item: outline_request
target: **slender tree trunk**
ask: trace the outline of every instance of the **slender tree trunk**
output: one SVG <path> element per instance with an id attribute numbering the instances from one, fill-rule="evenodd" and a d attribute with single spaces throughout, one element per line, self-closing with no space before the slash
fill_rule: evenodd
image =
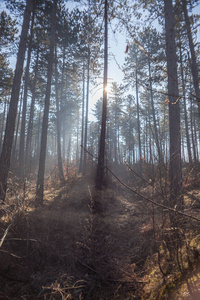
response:
<path id="1" fill-rule="evenodd" d="M 68 166 L 71 162 L 71 133 L 70 131 L 69 137 L 67 151 L 67 160 Z"/>
<path id="2" fill-rule="evenodd" d="M 59 178 L 61 183 L 64 183 L 65 181 L 64 177 L 62 161 L 61 152 L 61 142 L 60 125 L 60 107 L 59 103 L 58 86 L 58 78 L 57 61 L 57 50 L 55 46 L 55 81 L 56 99 L 56 118 L 57 136 L 57 150 L 58 164 Z"/>
<path id="3" fill-rule="evenodd" d="M 77 126 L 76 141 L 76 165 L 78 169 L 79 163 L 79 152 L 80 154 L 79 148 L 80 144 L 79 146 L 79 126 L 80 120 L 79 116 L 79 112 L 78 110 L 77 122 Z"/>
<path id="4" fill-rule="evenodd" d="M 102 118 L 101 129 L 100 142 L 100 146 L 98 160 L 97 170 L 96 185 L 97 189 L 102 189 L 105 182 L 104 181 L 104 171 L 105 151 L 105 147 L 106 129 L 107 109 L 107 89 L 106 91 L 107 85 L 107 75 L 108 55 L 108 37 L 107 16 L 107 0 L 105 0 L 105 32 L 104 53 L 104 76 L 103 93 L 103 97 Z"/>
<path id="5" fill-rule="evenodd" d="M 152 149 L 152 134 L 150 129 L 149 134 L 149 161 L 152 166 L 153 166 L 154 162 L 153 160 Z"/>
<path id="6" fill-rule="evenodd" d="M 193 127 L 194 129 L 193 120 L 193 104 L 191 100 L 190 111 L 190 119 L 191 131 L 192 143 L 193 155 L 194 163 L 198 162 L 197 161 L 196 151 L 195 142 L 194 134 L 194 130 Z"/>
<path id="7" fill-rule="evenodd" d="M 54 52 L 55 42 L 56 19 L 56 12 L 57 0 L 54 0 L 53 5 L 52 15 L 51 34 L 50 47 L 50 51 L 48 61 L 47 79 L 47 83 L 45 101 L 45 105 L 43 118 L 42 131 L 40 150 L 39 167 L 37 180 L 36 195 L 36 204 L 42 204 L 43 202 L 44 183 L 45 163 L 46 155 L 47 137 L 48 123 L 49 109 L 50 103 L 51 89 L 51 85 L 53 69 Z"/>
<path id="8" fill-rule="evenodd" d="M 182 156 L 182 160 L 185 164 L 186 161 L 185 156 L 185 151 L 184 147 L 185 149 L 184 143 L 184 139 L 182 135 L 181 137 L 181 141 L 182 151 L 181 149 Z"/>
<path id="9" fill-rule="evenodd" d="M 182 7 L 185 19 L 186 26 L 189 43 L 190 51 L 192 60 L 191 63 L 191 68 L 193 79 L 193 81 L 195 92 L 197 99 L 198 107 L 199 117 L 200 119 L 200 92 L 199 81 L 198 70 L 198 66 L 195 52 L 193 40 L 191 30 L 191 26 L 188 14 L 187 6 L 187 2 L 186 0 L 182 0 Z"/>
<path id="10" fill-rule="evenodd" d="M 118 155 L 117 155 L 118 153 L 117 148 L 118 150 L 117 143 L 117 120 L 116 105 L 116 97 L 115 100 L 115 111 L 114 122 L 115 122 L 113 127 L 114 129 L 114 146 L 113 144 L 114 148 L 114 160 L 117 165 L 118 162 Z"/>
<path id="11" fill-rule="evenodd" d="M 129 118 L 129 132 L 128 130 L 129 134 L 129 150 L 130 148 L 129 153 L 130 157 L 132 157 L 132 164 L 136 163 L 135 162 L 135 142 L 134 135 L 133 131 L 134 129 L 132 125 L 132 120 L 131 105 L 131 101 L 130 99 L 128 104 Z M 131 162 L 131 160 L 129 157 L 129 161 Z"/>
<path id="12" fill-rule="evenodd" d="M 24 180 L 25 160 L 25 130 L 26 122 L 27 102 L 28 89 L 29 79 L 29 71 L 31 58 L 32 46 L 33 31 L 34 17 L 34 12 L 32 15 L 31 25 L 31 29 L 29 45 L 28 49 L 27 62 L 25 74 L 24 90 L 23 101 L 22 117 L 20 135 L 19 154 L 19 171 L 20 177 L 22 180 L 23 181 Z"/>
<path id="13" fill-rule="evenodd" d="M 38 165 L 40 150 L 41 133 L 42 118 L 42 114 L 39 112 L 38 111 L 38 115 L 37 119 L 38 119 L 37 123 L 36 134 L 35 133 L 34 147 L 32 146 L 31 152 L 35 151 L 34 152 L 34 161 L 36 161 Z M 30 165 L 31 167 L 31 162 Z"/>
<path id="14" fill-rule="evenodd" d="M 3 134 L 5 126 L 5 122 L 6 110 L 7 104 L 5 100 L 4 104 L 4 108 L 1 121 L 1 132 L 0 137 L 1 135 L 0 140 L 0 150 L 1 150 L 3 139 Z"/>
<path id="15" fill-rule="evenodd" d="M 176 48 L 175 42 L 174 19 L 174 14 L 173 9 L 172 0 L 164 0 L 165 8 L 165 19 L 166 41 L 166 53 L 167 59 L 168 81 L 169 110 L 169 120 L 170 142 L 170 167 L 169 173 L 170 185 L 170 202 L 172 207 L 175 207 L 177 204 L 179 208 L 183 205 L 182 200 L 182 180 L 181 157 L 181 145 L 180 122 L 179 94 L 178 87 L 177 65 Z"/>
<path id="16" fill-rule="evenodd" d="M 199 161 L 199 153 L 198 149 L 197 136 L 197 128 L 196 119 L 194 115 L 194 136 L 195 140 L 193 141 L 195 141 L 196 155 Z"/>
<path id="17" fill-rule="evenodd" d="M 62 130 L 63 142 L 62 149 L 63 149 L 62 153 L 64 161 L 65 161 L 66 157 L 66 115 L 64 110 L 64 115 L 62 119 Z"/>
<path id="18" fill-rule="evenodd" d="M 23 93 L 23 86 L 21 92 L 19 107 L 18 108 L 18 112 L 16 118 L 16 123 L 17 123 L 15 127 L 16 127 L 15 132 L 14 140 L 12 148 L 11 161 L 15 161 L 18 160 L 19 149 L 17 149 L 18 137 L 19 130 L 21 118 L 22 107 Z"/>
<path id="19" fill-rule="evenodd" d="M 118 123 L 117 130 L 117 163 L 120 163 L 121 161 L 120 145 L 120 127 Z"/>
<path id="20" fill-rule="evenodd" d="M 142 154 L 141 143 L 141 139 L 140 122 L 140 118 L 139 105 L 139 101 L 138 84 L 138 79 L 137 62 L 137 55 L 136 57 L 136 96 L 137 112 L 137 126 L 138 140 L 139 154 L 139 158 L 140 168 L 142 165 Z M 141 173 L 141 170 L 140 171 Z"/>
<path id="21" fill-rule="evenodd" d="M 82 119 L 81 136 L 81 144 L 83 147 L 84 136 L 84 113 L 85 97 L 85 66 L 83 61 L 83 88 L 82 105 Z M 82 173 L 83 169 L 83 148 L 82 146 L 81 148 L 81 152 L 80 161 L 79 172 Z"/>
<path id="22" fill-rule="evenodd" d="M 186 133 L 187 149 L 189 162 L 190 164 L 192 163 L 192 159 L 191 148 L 189 135 L 188 122 L 187 114 L 186 101 L 185 83 L 184 75 L 183 70 L 182 53 L 181 43 L 179 40 L 180 46 L 180 59 L 181 77 L 182 85 L 183 97 L 184 113 L 185 129 Z"/>
<path id="23" fill-rule="evenodd" d="M 39 50 L 39 45 L 38 47 L 36 57 L 36 61 L 34 69 L 34 79 L 33 84 L 32 97 L 30 111 L 29 119 L 28 124 L 27 135 L 26 144 L 25 163 L 26 172 L 28 173 L 28 161 L 31 160 L 31 145 L 33 130 L 33 120 L 35 107 L 36 91 L 36 87 L 38 71 Z"/>
<path id="24" fill-rule="evenodd" d="M 163 111 L 164 116 L 164 120 L 163 124 L 164 122 L 163 129 L 163 142 L 164 140 L 163 147 L 164 151 L 163 151 L 165 154 L 165 161 L 166 165 L 167 165 L 169 157 L 168 159 L 169 146 L 168 148 L 169 143 L 168 132 L 166 129 L 168 125 L 167 126 L 167 121 L 166 112 L 167 108 L 168 107 L 164 106 L 164 113 Z"/>
<path id="25" fill-rule="evenodd" d="M 132 150 L 133 164 L 136 162 L 135 155 L 135 141 L 133 136 L 133 143 Z"/>
<path id="26" fill-rule="evenodd" d="M 24 18 L 22 28 L 17 59 L 16 67 L 14 77 L 10 103 L 9 110 L 7 117 L 5 134 L 4 139 L 0 160 L 0 199 L 5 200 L 7 185 L 7 180 L 10 163 L 12 147 L 13 140 L 15 127 L 15 123 L 19 98 L 20 88 L 22 75 L 23 71 L 23 67 L 25 55 L 27 40 L 28 31 L 29 27 L 30 19 L 34 4 L 34 0 L 27 0 L 25 9 L 24 14 Z"/>
<path id="27" fill-rule="evenodd" d="M 84 148 L 87 149 L 87 135 L 88 129 L 88 114 L 89 98 L 89 92 L 90 76 L 90 49 L 88 49 L 88 56 L 87 73 L 87 88 L 86 103 L 86 107 L 85 124 L 85 129 L 84 144 Z M 86 150 L 85 152 L 84 150 L 83 161 L 83 171 L 85 174 L 86 170 L 87 154 Z"/>
<path id="28" fill-rule="evenodd" d="M 63 161 L 65 161 L 66 155 L 66 150 L 65 152 L 66 144 L 66 109 L 64 103 L 66 100 L 66 94 L 64 94 L 64 79 L 65 65 L 66 53 L 66 49 L 64 46 L 62 57 L 62 68 L 61 85 L 61 92 L 60 90 L 61 96 L 61 104 L 60 102 L 61 110 L 60 118 L 61 120 L 60 124 L 61 128 L 61 135 L 63 138 L 63 142 L 61 145 L 62 151 L 62 155 Z"/>
<path id="29" fill-rule="evenodd" d="M 132 133 L 131 118 L 129 115 L 129 125 L 128 138 L 127 140 L 129 152 L 128 161 L 130 165 L 131 163 L 131 156 L 132 158 L 132 163 L 134 163 L 133 152 L 134 154 L 134 139 L 131 133 Z"/>
<path id="30" fill-rule="evenodd" d="M 150 57 L 148 60 L 149 75 L 150 81 L 150 94 L 151 104 L 153 120 L 154 128 L 154 136 L 157 149 L 158 153 L 159 161 L 159 163 L 163 163 L 163 156 L 162 154 L 160 145 L 159 140 L 157 126 L 155 113 L 154 100 L 153 96 L 152 83 L 151 70 Z"/>

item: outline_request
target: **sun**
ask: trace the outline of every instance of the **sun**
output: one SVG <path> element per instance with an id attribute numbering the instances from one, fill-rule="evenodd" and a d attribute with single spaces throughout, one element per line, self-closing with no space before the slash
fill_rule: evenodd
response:
<path id="1" fill-rule="evenodd" d="M 107 93 L 111 93 L 111 85 L 109 84 L 107 84 L 106 88 L 105 86 L 105 90 Z"/>

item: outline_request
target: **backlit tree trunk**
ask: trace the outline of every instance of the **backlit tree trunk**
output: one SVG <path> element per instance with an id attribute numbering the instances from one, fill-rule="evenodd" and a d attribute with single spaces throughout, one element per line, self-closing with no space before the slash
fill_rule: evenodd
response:
<path id="1" fill-rule="evenodd" d="M 90 76 L 90 48 L 88 51 L 88 55 L 87 72 L 87 89 L 86 100 L 86 104 L 85 121 L 85 127 L 84 144 L 84 148 L 87 149 L 87 139 L 88 133 L 87 135 L 88 129 L 88 114 L 89 98 L 89 92 Z M 83 172 L 86 172 L 87 153 L 88 152 L 84 151 L 83 158 Z"/>
<path id="2" fill-rule="evenodd" d="M 19 48 L 18 52 L 15 72 L 14 77 L 10 103 L 9 110 L 7 117 L 5 134 L 4 139 L 0 160 L 0 199 L 4 201 L 5 200 L 7 185 L 7 180 L 10 163 L 11 153 L 14 134 L 15 127 L 15 123 L 19 98 L 20 88 L 22 75 L 23 71 L 23 67 L 26 49 L 28 32 L 31 14 L 34 6 L 34 0 L 27 0 L 25 9 L 24 13 L 24 17 L 20 39 Z"/>
<path id="3" fill-rule="evenodd" d="M 28 125 L 27 133 L 26 146 L 25 161 L 26 175 L 26 177 L 29 172 L 30 174 L 30 168 L 29 168 L 31 164 L 30 165 L 31 157 L 31 145 L 33 130 L 33 120 L 35 107 L 36 91 L 36 86 L 38 73 L 38 69 L 39 51 L 39 44 L 38 47 L 36 56 L 36 60 L 34 68 L 34 78 L 32 90 L 32 97 L 30 111 Z"/>
<path id="4" fill-rule="evenodd" d="M 141 138 L 140 121 L 140 117 L 139 100 L 138 83 L 138 72 L 137 67 L 138 69 L 137 62 L 137 55 L 136 58 L 136 96 L 137 112 L 137 129 L 138 139 L 139 155 L 140 171 L 140 175 L 141 175 L 142 159 L 142 155 Z"/>
<path id="5" fill-rule="evenodd" d="M 199 85 L 198 68 L 197 61 L 195 52 L 194 45 L 192 37 L 190 21 L 189 19 L 187 7 L 187 2 L 186 0 L 182 0 L 182 7 L 185 19 L 186 26 L 189 43 L 190 51 L 192 60 L 191 61 L 191 68 L 193 79 L 194 86 L 195 92 L 197 98 L 198 108 L 199 118 L 200 116 L 200 89 Z"/>
<path id="6" fill-rule="evenodd" d="M 185 84 L 185 80 L 183 70 L 182 52 L 182 48 L 181 43 L 180 41 L 180 62 L 181 74 L 182 88 L 183 96 L 184 114 L 185 127 L 186 135 L 187 147 L 189 163 L 191 164 L 192 162 L 191 146 L 190 141 L 189 134 L 188 121 L 187 114 L 186 99 Z"/>
<path id="7" fill-rule="evenodd" d="M 103 95 L 103 99 L 102 116 L 101 129 L 100 142 L 100 146 L 98 160 L 97 173 L 96 182 L 96 186 L 98 189 L 102 189 L 104 182 L 104 169 L 105 151 L 105 147 L 106 129 L 107 109 L 107 89 L 106 91 L 107 85 L 107 74 L 108 54 L 108 37 L 107 32 L 108 34 L 107 21 L 107 0 L 105 0 L 105 34 L 104 55 L 104 74 Z"/>
<path id="8" fill-rule="evenodd" d="M 29 70 L 31 58 L 32 44 L 33 32 L 34 14 L 33 12 L 32 18 L 30 39 L 29 44 L 28 51 L 26 68 L 25 75 L 24 91 L 23 102 L 22 118 L 21 125 L 20 136 L 19 155 L 19 171 L 20 177 L 23 181 L 24 177 L 25 157 L 25 132 L 26 122 L 27 102 L 28 89 L 29 79 Z"/>
<path id="9" fill-rule="evenodd" d="M 11 161 L 14 161 L 18 159 L 17 146 L 18 138 L 18 134 L 20 125 L 21 113 L 22 108 L 23 92 L 23 85 L 21 91 L 20 103 L 18 107 L 18 111 L 16 119 L 16 124 L 15 135 L 12 148 Z"/>
<path id="10" fill-rule="evenodd" d="M 85 66 L 83 61 L 83 88 L 82 109 L 82 118 L 81 135 L 81 145 L 83 146 L 84 136 L 84 113 L 85 97 Z M 81 147 L 80 164 L 79 168 L 79 172 L 82 173 L 83 169 L 83 148 L 84 147 Z"/>
<path id="11" fill-rule="evenodd" d="M 149 73 L 150 89 L 150 94 L 151 104 L 153 119 L 154 135 L 156 145 L 158 153 L 159 163 L 162 163 L 163 165 L 163 157 L 159 141 L 157 126 L 155 111 L 154 105 L 154 101 L 152 85 L 151 68 L 151 62 L 149 57 L 148 60 L 148 65 Z"/>
<path id="12" fill-rule="evenodd" d="M 165 19 L 166 41 L 167 70 L 168 72 L 168 86 L 169 108 L 169 120 L 170 142 L 170 161 L 169 165 L 170 193 L 170 203 L 173 208 L 176 205 L 182 205 L 182 182 L 181 159 L 181 146 L 180 123 L 180 119 L 179 96 L 178 85 L 177 66 L 176 47 L 175 42 L 174 19 L 174 14 L 173 9 L 172 0 L 164 0 L 165 8 Z"/>
<path id="13" fill-rule="evenodd" d="M 39 167 L 37 179 L 36 196 L 36 204 L 43 204 L 44 180 L 45 167 L 46 153 L 47 140 L 48 120 L 50 103 L 51 89 L 51 85 L 53 69 L 54 49 L 55 45 L 55 41 L 56 19 L 56 12 L 57 0 L 54 0 L 53 5 L 52 15 L 51 34 L 50 47 L 50 51 L 48 61 L 47 79 L 47 83 L 45 101 L 45 106 L 44 111 L 42 128 L 41 143 L 40 150 Z"/>
<path id="14" fill-rule="evenodd" d="M 59 178 L 61 183 L 64 183 L 65 181 L 64 177 L 62 160 L 61 153 L 61 142 L 60 125 L 60 108 L 59 101 L 58 84 L 58 78 L 57 61 L 57 49 L 55 48 L 55 80 L 56 98 L 56 118 L 57 136 L 57 150 L 58 164 Z"/>

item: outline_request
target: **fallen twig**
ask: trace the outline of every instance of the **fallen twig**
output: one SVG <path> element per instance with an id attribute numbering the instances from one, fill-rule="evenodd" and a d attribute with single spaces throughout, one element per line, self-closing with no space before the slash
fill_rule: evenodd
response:
<path id="1" fill-rule="evenodd" d="M 4 233 L 3 237 L 1 238 L 0 245 L 0 249 L 7 235 L 9 230 L 13 223 L 13 220 L 11 223 L 7 228 Z"/>

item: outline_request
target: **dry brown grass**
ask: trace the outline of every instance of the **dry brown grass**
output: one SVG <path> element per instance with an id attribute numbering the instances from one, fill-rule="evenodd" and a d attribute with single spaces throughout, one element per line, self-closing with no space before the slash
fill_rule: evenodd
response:
<path id="1" fill-rule="evenodd" d="M 45 194 L 44 206 L 35 208 L 32 202 L 34 194 L 33 186 L 27 186 L 25 201 L 19 201 L 23 195 L 23 189 L 17 200 L 12 194 L 9 205 L 2 206 L 2 215 L 0 221 L 0 235 L 1 239 L 10 223 L 11 225 L 0 248 L 0 299 L 63 299 L 121 299 L 125 300 L 132 299 L 157 299 L 163 286 L 163 279 L 167 283 L 167 276 L 164 278 L 159 268 L 157 250 L 160 249 L 161 257 L 160 264 L 165 272 L 170 266 L 165 259 L 167 248 L 161 248 L 165 239 L 164 232 L 169 225 L 167 212 L 161 213 L 160 209 L 154 208 L 126 190 L 115 182 L 111 183 L 106 190 L 99 191 L 95 189 L 93 176 L 82 177 L 76 176 L 70 178 L 63 187 L 48 185 Z M 145 195 L 154 196 L 152 187 L 145 186 L 142 191 Z M 194 232 L 194 222 L 191 222 L 187 232 Z M 168 293 L 167 288 L 162 295 L 166 297 Z M 183 222 L 182 226 L 185 228 L 189 225 Z M 178 275 L 176 266 L 174 278 Z M 187 206 L 192 205 L 188 199 Z M 191 235 L 190 240 L 195 235 Z"/>
<path id="2" fill-rule="evenodd" d="M 124 297 L 134 294 L 137 286 L 142 286 L 136 280 L 136 266 L 135 261 L 142 259 L 140 251 L 137 250 L 139 256 L 135 258 L 134 246 L 136 234 L 135 225 L 136 218 L 132 218 L 131 214 L 136 212 L 136 207 L 131 201 L 131 196 L 127 194 L 127 198 L 122 197 L 111 188 L 100 192 L 95 190 L 93 180 L 90 176 L 86 178 L 78 178 L 60 189 L 50 188 L 45 192 L 44 206 L 36 209 L 25 201 L 24 206 L 14 205 L 14 199 L 7 212 L 1 220 L 1 236 L 14 217 L 13 223 L 0 250 L 0 273 L 2 280 L 0 286 L 1 296 L 7 298 L 18 299 L 23 296 L 27 299 L 68 299 L 83 299 L 86 295 L 88 299 L 108 299 Z"/>

